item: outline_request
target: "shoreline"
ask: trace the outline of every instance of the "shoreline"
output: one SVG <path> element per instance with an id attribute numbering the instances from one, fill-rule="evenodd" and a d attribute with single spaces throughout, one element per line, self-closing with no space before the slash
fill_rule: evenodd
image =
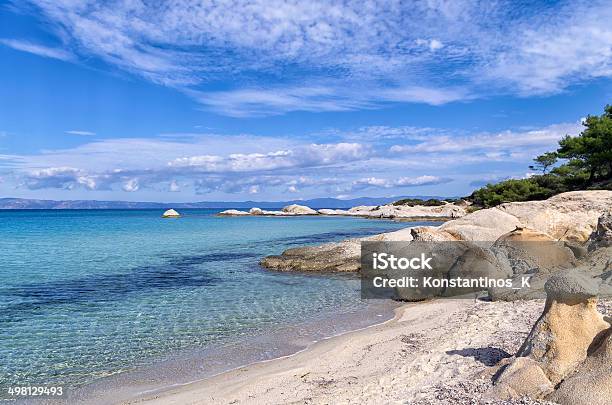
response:
<path id="1" fill-rule="evenodd" d="M 366 308 L 356 308 L 350 311 L 333 313 L 296 324 L 288 324 L 272 332 L 263 331 L 255 335 L 205 347 L 188 350 L 171 354 L 168 358 L 155 360 L 149 364 L 138 366 L 134 369 L 121 372 L 104 377 L 72 390 L 60 401 L 51 401 L 47 403 L 70 403 L 75 402 L 92 404 L 131 403 L 141 397 L 155 393 L 164 392 L 196 383 L 239 369 L 296 355 L 305 351 L 320 342 L 387 322 L 394 318 L 396 309 L 402 304 L 394 301 L 377 301 L 366 304 Z"/>
<path id="2" fill-rule="evenodd" d="M 433 399 L 439 383 L 449 378 L 459 385 L 475 379 L 481 385 L 487 381 L 483 377 L 493 368 L 491 363 L 506 357 L 515 350 L 529 331 L 531 323 L 540 313 L 543 306 L 543 300 L 526 301 L 519 305 L 515 303 L 475 301 L 471 299 L 440 299 L 417 303 L 403 303 L 394 310 L 394 316 L 386 321 L 319 340 L 308 347 L 290 355 L 249 364 L 190 383 L 144 393 L 133 399 L 116 403 L 127 404 L 206 404 L 247 403 L 255 398 L 263 403 L 295 402 L 302 403 L 330 403 L 345 402 L 359 395 L 362 403 L 401 402 L 410 397 L 427 403 L 427 398 Z M 506 336 L 497 348 L 491 344 L 499 339 L 499 333 Z"/>

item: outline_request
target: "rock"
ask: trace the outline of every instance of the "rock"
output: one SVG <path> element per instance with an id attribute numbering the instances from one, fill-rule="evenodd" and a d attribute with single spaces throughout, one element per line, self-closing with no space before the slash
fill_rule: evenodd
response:
<path id="1" fill-rule="evenodd" d="M 574 267 L 576 263 L 573 251 L 562 242 L 557 241 L 549 235 L 539 231 L 523 227 L 517 227 L 512 231 L 500 236 L 491 248 L 502 265 L 507 266 L 511 269 L 511 274 L 518 275 L 530 273 L 540 273 L 544 272 L 549 273 L 565 268 Z"/>
<path id="2" fill-rule="evenodd" d="M 601 343 L 592 350 L 587 358 L 584 362 L 573 374 L 569 376 L 560 384 L 559 388 L 546 399 L 552 401 L 565 405 L 605 405 L 610 404 L 612 396 L 612 329 L 608 329 L 602 336 Z"/>
<path id="3" fill-rule="evenodd" d="M 255 207 L 253 207 L 247 212 L 251 215 L 264 215 L 264 211 L 262 209 Z"/>
<path id="4" fill-rule="evenodd" d="M 587 352 L 595 337 L 610 326 L 596 309 L 598 286 L 594 279 L 583 273 L 575 270 L 563 270 L 553 275 L 545 284 L 545 290 L 547 294 L 545 309 L 516 355 L 518 357 L 528 357 L 538 363 L 550 381 L 556 385 L 575 369 L 587 356 Z"/>
<path id="5" fill-rule="evenodd" d="M 335 243 L 331 243 L 315 246 L 287 249 L 280 255 L 269 256 L 259 261 L 262 266 L 271 270 L 282 271 L 325 272 L 356 272 L 360 270 L 361 241 L 409 241 L 413 238 L 410 233 L 410 228 L 406 228 L 397 231 L 375 235 L 359 239 L 353 239 Z"/>
<path id="6" fill-rule="evenodd" d="M 229 209 L 231 210 L 226 210 L 218 213 L 217 215 L 220 216 L 241 216 L 250 215 L 249 212 L 241 211 L 233 209 Z"/>
<path id="7" fill-rule="evenodd" d="M 595 229 L 599 217 L 605 212 L 609 211 L 612 204 L 612 191 L 604 190 L 595 190 L 591 191 L 578 191 L 562 193 L 543 201 L 516 202 L 499 205 L 498 209 L 517 218 L 523 225 L 551 235 L 552 238 L 582 243 L 586 241 Z"/>
<path id="8" fill-rule="evenodd" d="M 262 213 L 262 215 L 269 216 L 293 216 L 297 214 L 295 214 L 281 211 L 273 210 L 275 211 L 263 210 Z"/>
<path id="9" fill-rule="evenodd" d="M 360 266 L 360 243 L 357 239 L 338 243 L 330 243 L 313 247 L 305 247 L 288 249 L 278 256 L 268 256 L 261 260 L 260 264 L 269 269 L 278 271 L 327 272 L 354 272 L 359 270 Z"/>
<path id="10" fill-rule="evenodd" d="M 589 250 L 593 250 L 598 247 L 607 247 L 612 246 L 612 210 L 603 214 L 598 220 L 596 230 L 590 235 L 589 240 Z"/>
<path id="11" fill-rule="evenodd" d="M 301 205 L 293 204 L 287 206 L 283 208 L 282 209 L 283 212 L 298 215 L 318 215 L 317 211 L 314 210 L 309 207 Z"/>
<path id="12" fill-rule="evenodd" d="M 459 240 L 488 242 L 492 245 L 500 236 L 515 229 L 516 227 L 521 225 L 519 219 L 496 208 L 492 208 L 474 212 L 463 217 L 445 223 L 438 228 L 439 231 L 443 231 L 450 234 L 454 237 Z"/>
<path id="13" fill-rule="evenodd" d="M 322 215 L 338 215 L 347 216 L 354 215 L 354 214 L 346 210 L 336 209 L 319 209 L 317 212 Z"/>
<path id="14" fill-rule="evenodd" d="M 173 209 L 167 209 L 162 215 L 163 218 L 177 218 L 181 216 L 178 212 Z"/>
<path id="15" fill-rule="evenodd" d="M 488 400 L 515 400 L 527 396 L 533 399 L 541 399 L 555 390 L 553 385 L 537 362 L 529 358 L 522 357 L 516 359 L 504 368 L 497 378 L 493 387 L 488 391 L 483 399 Z"/>
<path id="16" fill-rule="evenodd" d="M 482 249 L 492 247 L 499 238 L 506 235 L 498 244 L 500 250 L 503 243 L 508 244 L 512 241 L 532 239 L 549 241 L 554 247 L 553 256 L 534 258 L 535 252 L 524 252 L 522 258 L 517 258 L 513 272 L 520 273 L 536 267 L 543 267 L 552 272 L 557 270 L 557 263 L 561 268 L 566 257 L 571 264 L 572 252 L 580 248 L 574 244 L 574 250 L 560 244 L 556 245 L 555 240 L 563 239 L 578 243 L 579 238 L 572 236 L 582 234 L 585 229 L 595 229 L 596 221 L 606 204 L 612 203 L 612 191 L 586 191 L 580 192 L 564 193 L 545 201 L 537 201 L 503 204 L 502 208 L 494 208 L 477 211 L 449 221 L 436 228 L 432 227 L 420 227 L 368 237 L 362 240 L 408 241 L 412 240 L 425 242 L 462 241 L 477 242 Z M 290 270 L 294 268 L 310 271 L 338 271 L 337 268 L 359 270 L 359 241 L 345 242 L 357 246 L 349 256 L 329 257 L 330 247 L 323 248 L 323 255 L 331 260 L 331 264 L 323 260 L 317 260 L 313 252 L 317 252 L 316 248 L 307 248 L 278 256 L 261 262 L 264 266 L 274 269 Z M 455 211 L 458 206 L 454 204 L 446 204 L 441 206 L 432 207 L 384 206 L 359 206 L 346 210 L 318 210 L 322 215 L 351 215 L 378 218 L 407 218 L 418 213 L 419 217 L 441 217 L 445 215 L 463 215 L 465 208 L 459 207 L 464 211 Z M 514 293 L 500 291 L 496 296 L 517 299 L 531 292 L 527 291 Z M 539 276 L 535 279 L 541 290 L 547 278 Z M 348 260 L 351 264 L 347 266 L 342 265 L 342 260 Z M 578 221 L 570 218 L 575 211 Z M 537 220 L 531 221 L 529 215 L 537 216 Z M 507 274 L 507 269 L 503 269 L 502 274 Z M 585 219 L 586 225 L 579 222 Z M 314 264 L 303 263 L 309 260 Z M 574 226 L 579 228 L 576 234 Z M 523 263 L 522 267 L 517 265 Z"/>
<path id="17" fill-rule="evenodd" d="M 411 229 L 412 238 L 416 241 L 429 242 L 434 242 L 455 241 L 457 240 L 454 236 L 449 233 L 442 231 L 435 227 L 416 227 Z"/>
<path id="18" fill-rule="evenodd" d="M 543 313 L 536 322 L 525 341 L 512 360 L 498 371 L 494 387 L 487 392 L 486 398 L 508 400 L 517 399 L 525 395 L 535 399 L 544 398 L 563 404 L 607 404 L 612 394 L 612 366 L 610 338 L 611 330 L 610 325 L 597 310 L 597 301 L 598 283 L 587 274 L 575 269 L 556 272 L 545 284 L 547 299 Z"/>
<path id="19" fill-rule="evenodd" d="M 354 207 L 348 210 L 349 215 L 354 215 L 375 218 L 457 218 L 466 215 L 465 207 L 461 207 L 454 204 L 448 204 L 437 206 L 405 206 L 401 205 L 397 206 L 390 204 L 379 206 L 362 206 Z"/>

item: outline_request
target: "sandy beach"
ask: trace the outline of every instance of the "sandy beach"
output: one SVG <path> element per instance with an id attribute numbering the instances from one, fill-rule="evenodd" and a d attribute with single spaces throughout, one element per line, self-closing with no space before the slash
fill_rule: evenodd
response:
<path id="1" fill-rule="evenodd" d="M 305 403 L 310 404 L 349 403 L 458 403 L 469 403 L 472 399 L 477 400 L 490 385 L 492 366 L 515 352 L 526 337 L 533 323 L 541 313 L 544 304 L 541 300 L 510 303 L 477 301 L 470 299 L 442 299 L 429 302 L 406 304 L 397 309 L 394 319 L 381 324 L 321 341 L 303 351 L 291 356 L 239 368 L 199 382 L 145 396 L 127 403 L 171 404 Z"/>

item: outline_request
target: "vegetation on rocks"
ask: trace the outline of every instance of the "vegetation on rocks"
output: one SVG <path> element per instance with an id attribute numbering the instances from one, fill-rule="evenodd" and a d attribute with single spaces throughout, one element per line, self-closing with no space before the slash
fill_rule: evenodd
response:
<path id="1" fill-rule="evenodd" d="M 417 199 L 413 199 L 407 198 L 409 199 L 403 199 L 393 202 L 392 205 L 397 206 L 440 206 L 446 203 L 450 202 L 454 202 L 454 200 L 450 200 L 446 199 L 444 201 L 437 199 L 429 199 L 425 200 Z"/>
<path id="2" fill-rule="evenodd" d="M 583 123 L 585 129 L 577 136 L 566 135 L 560 142 L 557 150 L 553 152 L 548 152 L 534 159 L 534 164 L 529 167 L 542 173 L 523 179 L 511 179 L 495 184 L 489 184 L 484 187 L 473 192 L 469 198 L 475 205 L 483 207 L 492 207 L 507 202 L 519 201 L 542 200 L 563 192 L 578 190 L 601 189 L 612 190 L 612 106 L 608 105 L 601 116 L 588 116 Z"/>

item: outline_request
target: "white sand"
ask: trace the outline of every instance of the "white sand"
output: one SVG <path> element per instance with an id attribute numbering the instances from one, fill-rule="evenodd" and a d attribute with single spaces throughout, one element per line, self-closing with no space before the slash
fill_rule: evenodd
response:
<path id="1" fill-rule="evenodd" d="M 485 302 L 462 299 L 446 299 L 417 304 L 407 304 L 398 309 L 394 319 L 383 324 L 318 342 L 308 349 L 292 356 L 239 368 L 205 380 L 143 397 L 129 403 L 164 404 L 276 404 L 283 403 L 314 404 L 363 403 L 370 404 L 403 403 L 469 403 L 470 399 L 477 399 L 482 391 L 488 387 L 493 364 L 508 353 L 513 354 L 518 348 L 543 309 L 543 301 L 513 302 Z"/>

